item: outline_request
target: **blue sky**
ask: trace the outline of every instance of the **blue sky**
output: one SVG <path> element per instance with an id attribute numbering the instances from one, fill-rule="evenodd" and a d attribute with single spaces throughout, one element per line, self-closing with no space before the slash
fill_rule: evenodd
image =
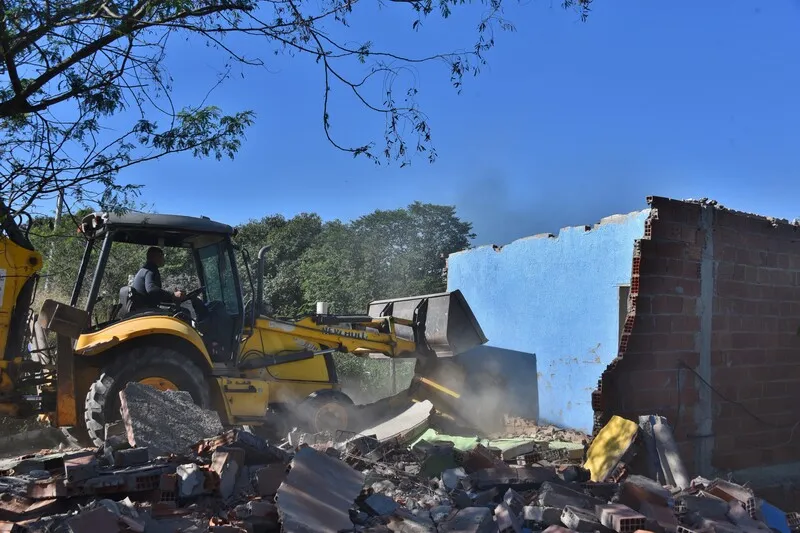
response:
<path id="1" fill-rule="evenodd" d="M 645 208 L 645 196 L 710 197 L 732 208 L 791 219 L 800 215 L 800 104 L 800 2 L 785 0 L 732 0 L 684 1 L 597 0 L 587 23 L 560 7 L 560 0 L 508 2 L 505 16 L 517 26 L 517 33 L 503 33 L 488 57 L 490 64 L 478 78 L 468 78 L 461 96 L 455 93 L 441 64 L 417 69 L 421 106 L 429 117 L 439 158 L 433 166 L 420 158 L 408 167 L 382 166 L 336 151 L 325 139 L 321 125 L 322 70 L 310 59 L 276 56 L 258 40 L 237 43 L 239 49 L 267 60 L 267 68 L 244 69 L 212 94 L 209 101 L 229 112 L 252 108 L 258 116 L 236 160 L 218 162 L 177 155 L 127 171 L 121 179 L 146 185 L 142 198 L 160 211 L 204 215 L 234 224 L 272 213 L 318 212 L 325 219 L 350 219 L 377 209 L 402 207 L 416 200 L 457 205 L 459 215 L 475 224 L 476 244 L 506 243 L 518 237 L 594 222 L 606 215 Z M 415 56 L 472 45 L 480 9 L 466 8 L 450 20 L 427 23 L 420 32 L 413 32 L 402 5 L 388 3 L 383 9 L 367 8 L 351 20 L 350 40 L 373 39 L 377 48 Z M 199 43 L 172 40 L 167 57 L 178 103 L 195 104 L 207 91 L 223 61 Z M 339 141 L 356 144 L 381 137 L 383 117 L 369 113 L 339 89 L 330 116 Z"/>

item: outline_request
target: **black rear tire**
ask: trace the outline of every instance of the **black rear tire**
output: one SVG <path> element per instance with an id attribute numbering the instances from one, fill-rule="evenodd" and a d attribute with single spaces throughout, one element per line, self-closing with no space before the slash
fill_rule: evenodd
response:
<path id="1" fill-rule="evenodd" d="M 314 433 L 331 432 L 338 430 L 349 431 L 353 428 L 353 417 L 355 409 L 353 401 L 344 393 L 333 390 L 323 390 L 313 393 L 300 404 L 298 411 L 301 426 L 306 430 Z"/>
<path id="2" fill-rule="evenodd" d="M 179 390 L 188 392 L 196 404 L 207 409 L 210 404 L 209 388 L 202 370 L 185 355 L 174 349 L 157 345 L 135 347 L 115 355 L 110 363 L 102 369 L 100 378 L 91 385 L 85 400 L 85 415 L 86 429 L 95 446 L 102 446 L 105 440 L 105 424 L 121 420 L 119 392 L 130 382 L 140 382 L 148 378 L 159 378 L 171 382 Z"/>

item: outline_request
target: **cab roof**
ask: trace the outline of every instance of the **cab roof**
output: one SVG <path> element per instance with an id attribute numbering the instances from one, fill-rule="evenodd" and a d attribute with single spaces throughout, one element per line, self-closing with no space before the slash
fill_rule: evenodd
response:
<path id="1" fill-rule="evenodd" d="M 219 238 L 236 235 L 235 229 L 229 225 L 213 221 L 206 217 L 195 217 L 179 215 L 145 213 L 129 211 L 121 214 L 102 212 L 96 212 L 85 216 L 82 220 L 79 231 L 89 238 L 102 237 L 110 231 L 114 233 L 114 241 L 146 245 L 187 246 L 204 237 Z"/>

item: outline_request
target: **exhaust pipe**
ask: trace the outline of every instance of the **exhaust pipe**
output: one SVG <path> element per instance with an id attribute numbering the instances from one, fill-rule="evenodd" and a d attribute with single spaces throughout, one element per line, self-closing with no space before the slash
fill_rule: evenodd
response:
<path id="1" fill-rule="evenodd" d="M 252 320 L 254 324 L 256 319 L 260 315 L 263 308 L 263 291 L 264 287 L 265 265 L 266 255 L 270 248 L 269 246 L 264 246 L 259 251 L 258 255 L 257 274 L 256 272 L 257 282 L 256 294 L 254 299 L 253 314 Z"/>

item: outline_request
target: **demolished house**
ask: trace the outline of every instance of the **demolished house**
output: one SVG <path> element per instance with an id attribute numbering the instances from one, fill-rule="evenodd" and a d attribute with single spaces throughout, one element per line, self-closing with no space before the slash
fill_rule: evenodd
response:
<path id="1" fill-rule="evenodd" d="M 800 420 L 796 407 L 800 399 L 800 227 L 792 222 L 728 210 L 712 201 L 680 201 L 652 196 L 643 211 L 609 217 L 592 226 L 565 228 L 558 235 L 544 234 L 522 239 L 502 247 L 487 246 L 451 255 L 448 261 L 448 290 L 461 289 L 490 341 L 468 362 L 492 359 L 493 370 L 509 378 L 507 403 L 521 414 L 548 423 L 596 433 L 616 415 L 633 420 L 650 413 L 662 414 L 674 425 L 676 445 L 689 471 L 705 476 L 726 475 L 748 483 L 769 499 L 786 505 L 800 501 L 800 436 L 796 430 Z M 508 349 L 528 355 L 505 358 Z"/>
<path id="2" fill-rule="evenodd" d="M 190 401 L 181 393 L 156 391 L 147 385 L 131 383 L 120 394 L 124 401 L 122 426 L 108 426 L 104 447 L 30 454 L 0 463 L 0 532 L 139 533 L 163 532 L 274 533 L 521 533 L 529 531 L 634 533 L 641 530 L 662 533 L 799 531 L 800 515 L 786 512 L 755 495 L 749 488 L 725 480 L 690 477 L 676 449 L 671 427 L 663 417 L 644 416 L 637 422 L 615 417 L 592 439 L 577 432 L 515 421 L 521 434 L 487 438 L 455 430 L 431 405 L 409 407 L 410 411 L 384 423 L 384 430 L 372 433 L 298 434 L 275 446 L 243 428 L 221 429 L 213 411 L 186 407 Z M 633 472 L 633 459 L 639 457 L 652 467 L 651 477 Z M 218 432 L 193 442 L 188 439 L 202 431 Z M 163 422 L 179 419 L 183 425 L 172 429 Z M 159 423 L 151 419 L 156 412 L 162 417 Z"/>

